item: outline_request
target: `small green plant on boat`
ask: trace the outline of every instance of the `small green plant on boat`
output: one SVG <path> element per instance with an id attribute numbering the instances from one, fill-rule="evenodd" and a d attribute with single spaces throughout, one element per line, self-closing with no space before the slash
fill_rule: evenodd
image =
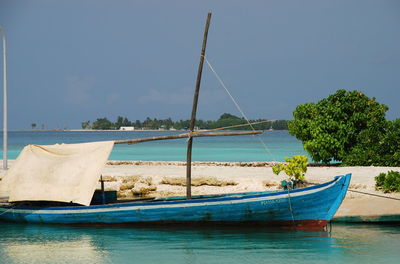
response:
<path id="1" fill-rule="evenodd" d="M 305 174 L 307 171 L 308 159 L 306 156 L 302 155 L 296 155 L 291 158 L 286 157 L 284 161 L 288 163 L 286 164 L 279 164 L 275 166 L 272 167 L 273 173 L 277 175 L 283 170 L 288 177 L 289 175 L 289 179 L 293 181 L 304 181 L 305 179 Z"/>
<path id="2" fill-rule="evenodd" d="M 400 192 L 400 172 L 394 171 L 390 171 L 387 173 L 381 173 L 377 176 L 375 178 L 376 183 L 375 187 L 377 190 L 381 190 L 385 193 L 394 192 Z"/>

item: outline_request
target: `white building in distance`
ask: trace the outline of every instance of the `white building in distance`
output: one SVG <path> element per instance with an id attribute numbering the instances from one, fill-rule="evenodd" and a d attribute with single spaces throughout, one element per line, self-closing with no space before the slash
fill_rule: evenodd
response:
<path id="1" fill-rule="evenodd" d="M 131 131 L 135 130 L 134 126 L 127 126 L 123 127 L 119 127 L 121 128 L 118 130 Z"/>

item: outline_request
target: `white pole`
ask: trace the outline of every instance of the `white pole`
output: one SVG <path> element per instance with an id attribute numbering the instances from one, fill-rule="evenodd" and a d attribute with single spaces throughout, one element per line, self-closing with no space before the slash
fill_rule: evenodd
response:
<path id="1" fill-rule="evenodd" d="M 0 25 L 0 32 L 2 36 L 3 44 L 3 169 L 7 169 L 8 167 L 7 163 L 8 159 L 8 132 L 7 111 L 7 78 L 6 57 L 6 40 L 5 33 L 2 27 Z"/>

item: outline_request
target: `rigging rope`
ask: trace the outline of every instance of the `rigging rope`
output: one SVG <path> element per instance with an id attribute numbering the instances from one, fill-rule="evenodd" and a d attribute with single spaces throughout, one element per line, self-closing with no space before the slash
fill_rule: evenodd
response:
<path id="1" fill-rule="evenodd" d="M 206 63 L 217 79 L 221 85 L 225 90 L 229 96 L 231 100 L 232 100 L 236 107 L 253 131 L 255 131 L 255 129 L 247 117 L 242 110 L 239 105 L 234 98 L 227 88 L 223 81 L 214 69 L 208 60 L 206 56 L 203 56 Z M 258 136 L 258 139 L 268 154 L 272 157 L 272 159 L 276 160 L 276 159 L 272 153 L 266 145 L 264 141 Z"/>
<path id="2" fill-rule="evenodd" d="M 16 205 L 12 205 L 11 207 L 1 213 L 0 212 L 0 216 L 12 210 Z"/>
<path id="3" fill-rule="evenodd" d="M 383 198 L 395 200 L 400 201 L 400 199 L 398 198 L 391 197 L 387 196 L 381 195 L 370 193 L 358 191 L 350 189 L 348 189 L 348 191 L 362 194 L 367 195 Z"/>
<path id="4" fill-rule="evenodd" d="M 234 98 L 227 88 L 224 82 L 223 81 L 214 69 L 211 64 L 208 60 L 206 56 L 203 56 L 206 63 L 217 79 L 222 87 L 223 87 L 241 114 L 242 116 L 246 121 L 253 131 L 255 131 L 253 124 L 263 123 L 268 121 L 263 121 L 259 122 L 251 123 L 240 107 L 239 105 Z M 348 191 L 377 197 L 389 199 L 396 200 L 400 201 L 400 199 L 386 196 L 380 195 L 364 192 L 348 189 Z M 263 146 L 266 151 L 270 154 L 273 159 L 275 159 L 275 158 L 263 140 L 259 137 L 257 137 Z M 236 126 L 232 126 L 214 129 L 208 130 L 207 131 L 219 130 L 241 126 L 244 126 L 242 125 L 234 125 Z M 288 191 L 289 200 L 289 204 L 292 215 L 292 220 L 294 221 L 293 213 L 292 212 L 290 200 L 290 195 Z M 315 185 L 317 185 L 314 183 L 310 183 Z"/>
<path id="5" fill-rule="evenodd" d="M 400 201 L 400 199 L 398 198 L 386 196 L 372 193 L 367 192 L 363 192 L 351 189 L 348 189 L 349 192 L 352 192 L 366 195 L 378 197 L 388 199 Z M 320 183 L 307 182 L 308 184 L 315 185 L 319 185 Z"/>
<path id="6" fill-rule="evenodd" d="M 293 212 L 291 204 L 291 202 L 290 191 L 288 187 L 287 189 L 288 193 L 288 197 L 289 207 L 292 219 L 292 223 L 295 228 L 295 221 Z"/>

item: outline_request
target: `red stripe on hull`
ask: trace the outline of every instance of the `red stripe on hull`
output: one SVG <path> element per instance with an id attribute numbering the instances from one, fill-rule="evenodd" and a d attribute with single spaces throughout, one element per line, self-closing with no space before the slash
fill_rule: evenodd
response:
<path id="1" fill-rule="evenodd" d="M 277 225 L 281 225 L 286 228 L 291 228 L 297 230 L 302 230 L 319 231 L 323 231 L 327 225 L 329 221 L 325 220 L 297 220 L 295 221 L 278 221 Z"/>
<path id="2" fill-rule="evenodd" d="M 96 223 L 74 224 L 71 225 L 84 226 L 109 226 L 122 227 L 135 226 L 140 227 L 163 226 L 184 226 L 188 227 L 199 226 L 225 226 L 223 227 L 232 226 L 253 226 L 274 227 L 278 227 L 286 229 L 298 230 L 311 231 L 324 231 L 329 221 L 325 220 L 287 220 L 283 221 L 260 221 L 218 222 L 211 221 L 199 222 L 161 221 L 154 222 L 126 223 Z"/>

